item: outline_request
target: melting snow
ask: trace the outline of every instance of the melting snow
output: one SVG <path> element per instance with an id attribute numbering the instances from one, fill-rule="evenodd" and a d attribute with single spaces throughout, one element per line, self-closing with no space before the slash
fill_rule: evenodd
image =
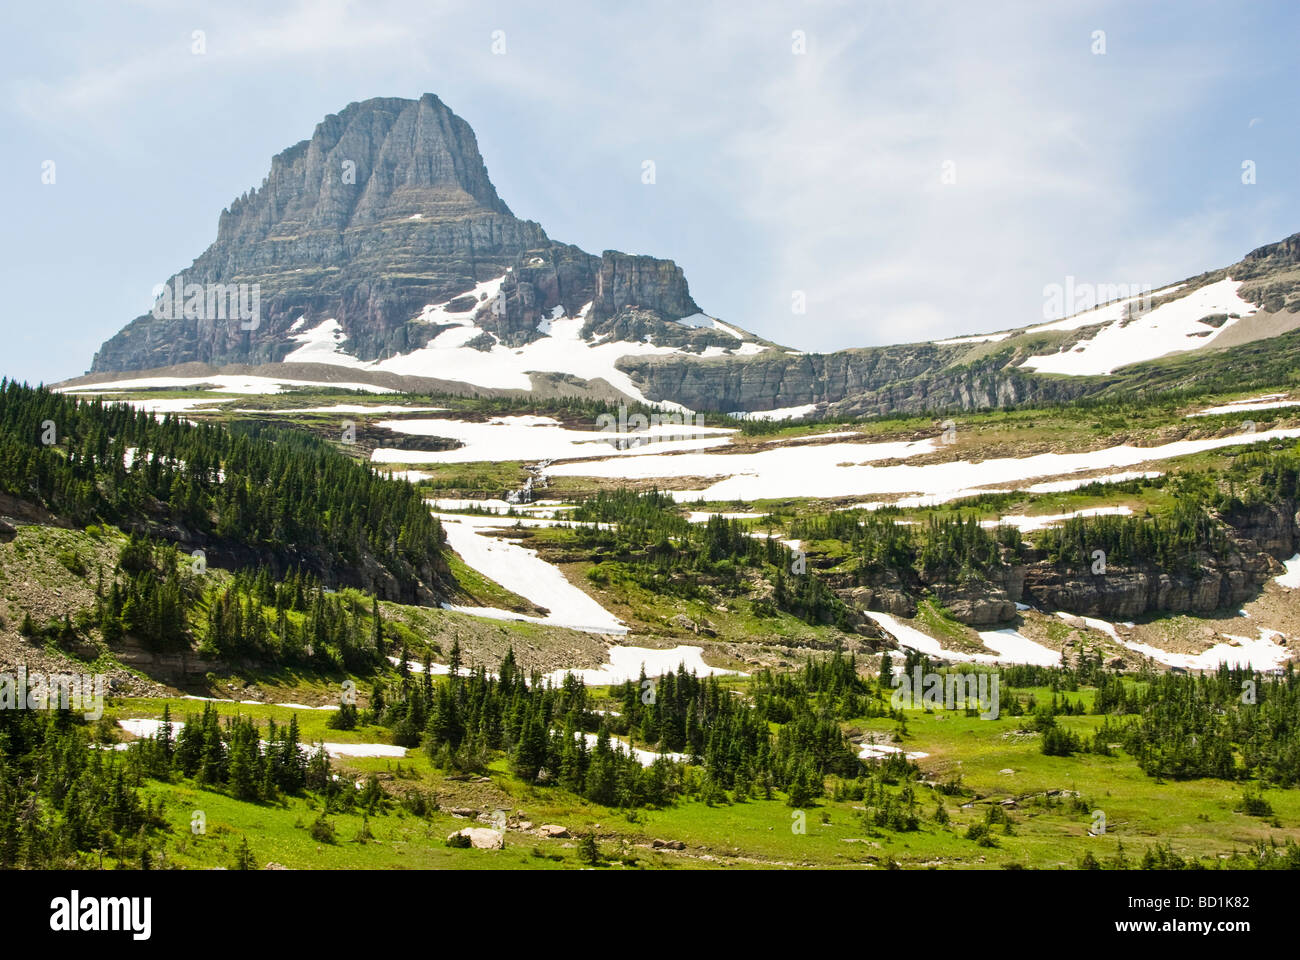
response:
<path id="1" fill-rule="evenodd" d="M 1206 346 L 1237 321 L 1230 318 L 1217 328 L 1199 322 L 1202 318 L 1215 314 L 1250 316 L 1258 309 L 1238 295 L 1239 283 L 1225 278 L 1146 312 L 1127 322 L 1121 320 L 1117 311 L 1122 310 L 1123 303 L 1099 309 L 1090 314 L 1116 314 L 1092 339 L 1081 341 L 1065 351 L 1027 358 L 1020 366 L 1039 372 L 1075 375 L 1106 375 L 1121 366 Z M 1036 330 L 1070 328 L 1051 325 Z M 1105 322 L 1095 317 L 1092 322 Z M 1060 323 L 1073 322 L 1077 317 Z"/>
<path id="2" fill-rule="evenodd" d="M 1072 331 L 1082 327 L 1122 321 L 1125 308 L 1129 305 L 1146 298 L 1154 299 L 1181 289 L 1182 284 L 1176 285 L 1118 300 L 1054 321 L 1027 328 L 1024 333 L 1032 333 L 1054 331 Z"/>
<path id="3" fill-rule="evenodd" d="M 392 404 L 385 405 L 381 404 L 372 405 L 341 403 L 327 406 L 283 408 L 265 410 L 247 409 L 235 409 L 233 413 L 262 415 L 269 414 L 278 414 L 293 415 L 305 413 L 329 413 L 382 414 L 426 412 L 441 412 L 447 408 L 422 406 L 407 406 Z M 229 402 L 228 399 L 216 402 Z"/>
<path id="4" fill-rule="evenodd" d="M 1186 415 L 1190 418 L 1249 411 L 1272 409 L 1300 406 L 1300 400 L 1291 400 L 1281 399 L 1285 394 L 1276 394 L 1252 399 L 1234 401 L 1218 406 L 1208 408 Z"/>
<path id="5" fill-rule="evenodd" d="M 111 403 L 119 403 L 130 406 L 134 409 L 157 414 L 190 412 L 207 409 L 214 409 L 217 405 L 232 402 L 232 398 L 159 398 L 155 399 L 125 400 L 119 401 L 105 401 Z"/>
<path id="6" fill-rule="evenodd" d="M 1026 638 L 1012 628 L 979 632 L 980 639 L 988 649 L 996 651 L 995 655 L 979 653 L 973 654 L 946 649 L 938 640 L 888 614 L 869 611 L 865 614 L 892 634 L 901 645 L 934 657 L 952 661 L 984 663 L 1017 663 L 1043 665 L 1060 665 L 1061 654 Z"/>
<path id="7" fill-rule="evenodd" d="M 866 615 L 894 636 L 901 646 L 907 647 L 936 658 L 954 661 L 990 663 L 996 662 L 997 658 L 986 654 L 972 654 L 945 649 L 938 640 L 888 614 L 871 611 L 866 611 Z"/>
<path id="8" fill-rule="evenodd" d="M 406 756 L 406 748 L 389 744 L 371 743 L 345 743 L 326 742 L 320 744 L 329 755 L 335 757 L 347 756 L 354 757 L 387 757 L 402 758 Z M 118 720 L 118 724 L 126 731 L 140 738 L 156 736 L 163 726 L 161 719 L 136 719 Z M 301 743 L 299 748 L 308 754 L 316 749 L 316 744 Z M 173 735 L 177 734 L 184 726 L 183 722 L 171 721 Z"/>
<path id="9" fill-rule="evenodd" d="M 215 392 L 242 394 L 278 394 L 286 388 L 317 387 L 351 390 L 380 394 L 397 393 L 394 389 L 361 383 L 320 381 L 289 378 L 240 375 L 214 375 L 203 377 L 146 377 L 58 388 L 58 392 L 86 393 L 154 389 L 193 389 L 203 385 Z"/>
<path id="10" fill-rule="evenodd" d="M 1283 563 L 1287 572 L 1274 578 L 1276 583 L 1284 587 L 1294 589 L 1300 589 L 1300 553 L 1297 554 Z"/>
<path id="11" fill-rule="evenodd" d="M 936 440 L 872 443 L 843 443 L 778 447 L 745 454 L 686 453 L 670 456 L 650 455 L 621 459 L 551 465 L 544 472 L 550 475 L 648 479 L 667 477 L 725 477 L 704 489 L 672 492 L 677 501 L 744 501 L 788 497 L 832 498 L 852 495 L 915 492 L 935 503 L 999 489 L 1028 489 L 1021 485 L 1029 479 L 1092 472 L 1102 468 L 1127 467 L 1150 461 L 1180 457 L 1229 446 L 1300 437 L 1300 429 L 1291 428 L 1251 434 L 1177 441 L 1154 447 L 1119 446 L 1093 451 L 1066 454 L 1048 453 L 1021 458 L 992 459 L 979 462 L 959 461 L 921 465 L 871 466 L 871 462 L 894 458 L 905 459 L 937 450 Z M 1105 478 L 1089 477 L 1033 484 L 1030 492 L 1049 492 L 1081 486 Z"/>
<path id="12" fill-rule="evenodd" d="M 484 351 L 466 345 L 485 332 L 473 322 L 477 307 L 461 313 L 448 313 L 446 308 L 454 300 L 427 306 L 417 319 L 430 324 L 453 325 L 452 329 L 442 330 L 422 347 L 400 355 L 369 362 L 362 361 L 341 349 L 345 339 L 335 320 L 330 319 L 293 338 L 303 344 L 284 358 L 286 362 L 321 362 L 360 370 L 383 371 L 401 375 L 438 378 L 492 388 L 531 390 L 531 372 L 567 373 L 585 380 L 602 379 L 634 400 L 650 403 L 627 374 L 617 368 L 617 361 L 624 356 L 658 356 L 683 353 L 678 348 L 620 341 L 599 343 L 582 340 L 581 331 L 592 304 L 586 304 L 575 318 L 556 314 L 539 322 L 538 329 L 546 336 L 515 349 L 496 343 Z M 504 276 L 479 284 L 467 294 L 481 303 L 496 300 Z M 741 338 L 739 334 L 709 318 L 712 326 Z M 666 402 L 652 405 L 671 408 L 676 406 Z"/>
<path id="13" fill-rule="evenodd" d="M 764 411 L 738 411 L 727 414 L 731 417 L 744 420 L 758 420 L 777 421 L 803 419 L 817 410 L 817 403 L 808 404 Z"/>
<path id="14" fill-rule="evenodd" d="M 1041 530 L 1058 523 L 1078 517 L 1115 516 L 1128 516 L 1133 514 L 1132 508 L 1122 506 L 1102 507 L 1082 509 L 1063 514 L 1030 516 L 1026 515 L 1008 515 L 995 520 L 981 521 L 981 526 L 992 527 L 1003 525 L 1013 526 L 1024 532 Z"/>
<path id="15" fill-rule="evenodd" d="M 627 634 L 627 627 L 592 598 L 567 580 L 558 568 L 539 558 L 536 552 L 513 543 L 479 533 L 468 521 L 475 518 L 442 515 L 441 519 L 448 543 L 468 565 L 505 588 L 548 610 L 547 617 L 534 617 L 495 608 L 452 606 L 447 608 L 476 616 L 525 621 L 601 634 Z"/>
<path id="16" fill-rule="evenodd" d="M 998 334 L 980 335 L 957 337 L 944 340 L 933 341 L 933 345 L 956 345 L 989 342 L 996 342 L 1005 339 L 1011 335 L 1010 333 L 996 333 Z"/>
<path id="17" fill-rule="evenodd" d="M 611 747 L 616 749 L 620 747 L 626 752 L 634 756 L 643 767 L 649 767 L 660 757 L 677 762 L 688 762 L 691 758 L 685 754 L 668 752 L 659 754 L 644 749 L 631 747 L 624 739 L 614 736 L 610 737 Z M 600 738 L 597 733 L 581 733 L 589 750 L 594 748 Z"/>
<path id="18" fill-rule="evenodd" d="M 647 677 L 652 678 L 676 671 L 681 666 L 701 677 L 716 675 L 747 675 L 742 672 L 709 666 L 703 659 L 703 648 L 698 646 L 681 645 L 668 649 L 660 649 L 629 646 L 613 646 L 608 650 L 609 662 L 602 667 L 591 669 L 559 669 L 545 676 L 555 684 L 561 684 L 567 674 L 572 674 L 582 679 L 587 686 L 604 686 L 638 680 L 643 666 Z"/>
<path id="19" fill-rule="evenodd" d="M 892 754 L 904 752 L 901 748 L 891 745 L 872 742 L 863 742 L 858 755 L 859 759 L 882 759 Z M 928 757 L 928 752 L 905 752 L 905 754 L 907 760 L 916 760 Z"/>
<path id="20" fill-rule="evenodd" d="M 680 424 L 660 424 L 643 430 L 621 433 L 610 431 L 568 429 L 549 417 L 525 416 L 506 416 L 483 422 L 442 419 L 391 420 L 378 422 L 377 427 L 415 436 L 435 436 L 461 441 L 462 447 L 443 451 L 417 451 L 380 447 L 372 452 L 372 461 L 379 462 L 423 463 L 451 463 L 518 460 L 531 461 L 602 457 L 637 456 L 660 452 L 701 449 L 729 444 L 728 436 L 734 429 Z M 617 444 L 623 442 L 634 444 L 619 450 Z"/>
<path id="21" fill-rule="evenodd" d="M 734 520 L 761 519 L 765 514 L 746 512 L 725 512 L 691 511 L 687 517 L 688 521 L 694 523 L 706 523 L 713 517 L 720 517 L 725 519 Z"/>
<path id="22" fill-rule="evenodd" d="M 1284 635 L 1279 632 L 1260 627 L 1258 639 L 1226 635 L 1229 642 L 1220 642 L 1198 654 L 1180 654 L 1121 637 L 1113 624 L 1093 617 L 1079 617 L 1088 626 L 1106 634 L 1122 646 L 1165 665 L 1191 670 L 1216 670 L 1222 662 L 1232 668 L 1243 667 L 1262 671 L 1280 668 L 1289 658 L 1289 651 L 1273 639 Z M 1072 619 L 1072 614 L 1057 612 L 1062 619 Z M 1133 623 L 1125 623 L 1126 627 L 1133 628 Z"/>
<path id="23" fill-rule="evenodd" d="M 688 326 L 707 329 L 714 329 L 727 334 L 738 340 L 744 340 L 744 336 L 740 332 L 716 319 L 701 312 L 680 318 L 678 322 Z"/>
<path id="24" fill-rule="evenodd" d="M 979 631 L 979 636 L 986 647 L 997 652 L 999 661 L 1028 664 L 1043 666 L 1058 666 L 1061 662 L 1061 653 L 1046 647 L 1025 637 L 1013 628 L 1005 628 L 991 631 Z"/>

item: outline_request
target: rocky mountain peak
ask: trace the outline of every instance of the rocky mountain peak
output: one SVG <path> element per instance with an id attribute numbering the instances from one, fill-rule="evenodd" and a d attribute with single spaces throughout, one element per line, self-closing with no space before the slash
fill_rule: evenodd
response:
<path id="1" fill-rule="evenodd" d="M 143 315 L 104 344 L 91 367 L 93 371 L 142 370 L 196 361 L 213 364 L 278 362 L 296 346 L 289 331 L 301 319 L 307 324 L 337 319 L 358 358 L 371 359 L 413 349 L 408 324 L 428 304 L 446 301 L 486 280 L 501 276 L 524 252 L 551 244 L 539 224 L 515 218 L 491 183 L 471 127 L 431 93 L 418 99 L 378 98 L 352 104 L 318 123 L 312 136 L 275 156 L 263 185 L 235 200 L 220 216 L 216 241 L 186 270 L 166 282 L 207 285 L 257 284 L 261 311 L 256 323 L 230 323 L 224 318 Z"/>
<path id="2" fill-rule="evenodd" d="M 546 337 L 551 318 L 582 316 L 581 340 L 649 342 L 701 352 L 711 347 L 734 348 L 741 334 L 710 329 L 711 319 L 683 325 L 682 318 L 703 315 L 691 297 L 682 270 L 672 261 L 608 251 L 599 257 L 549 239 L 538 224 L 517 219 L 493 187 L 471 127 L 431 93 L 418 99 L 378 98 L 354 103 L 318 123 L 311 137 L 273 156 L 269 174 L 258 188 L 236 199 L 220 216 L 216 241 L 189 267 L 166 285 L 257 285 L 259 309 L 257 321 L 233 323 L 222 317 L 145 314 L 105 343 L 94 360 L 93 372 L 159 369 L 183 364 L 276 363 L 299 351 L 306 333 L 334 320 L 331 336 L 352 360 L 367 362 L 404 356 L 427 346 L 441 331 L 428 311 L 456 325 L 468 321 L 484 333 L 471 341 L 480 350 L 497 343 L 516 348 Z M 482 285 L 498 282 L 491 300 Z"/>
<path id="3" fill-rule="evenodd" d="M 236 201 L 220 217 L 217 242 L 293 236 L 302 231 L 337 230 L 411 218 L 439 220 L 488 213 L 512 216 L 490 181 L 472 129 L 435 96 L 428 93 L 418 100 L 379 98 L 354 103 L 318 124 L 312 137 L 276 155 L 261 187 Z"/>

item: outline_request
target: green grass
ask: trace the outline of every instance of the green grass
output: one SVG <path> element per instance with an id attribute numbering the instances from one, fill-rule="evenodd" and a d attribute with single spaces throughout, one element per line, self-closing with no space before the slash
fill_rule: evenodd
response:
<path id="1" fill-rule="evenodd" d="M 828 796 L 804 807 L 801 818 L 782 797 L 713 804 L 687 799 L 665 809 L 628 812 L 595 805 L 558 789 L 527 785 L 510 775 L 503 757 L 491 764 L 488 785 L 446 779 L 421 750 L 409 750 L 405 759 L 369 758 L 335 760 L 335 768 L 358 776 L 377 775 L 391 792 L 416 787 L 438 797 L 442 809 L 420 818 L 393 804 L 368 819 L 373 841 L 356 842 L 362 823 L 361 811 L 327 814 L 338 838 L 333 844 L 314 841 L 307 829 L 321 812 L 319 797 L 291 797 L 278 804 L 245 803 L 189 783 L 144 782 L 145 795 L 163 801 L 170 830 L 165 844 L 168 861 L 182 867 L 228 866 L 241 834 L 247 837 L 260 866 L 271 860 L 292 868 L 454 868 L 542 869 L 579 867 L 576 839 L 561 842 L 510 829 L 501 852 L 447 848 L 446 835 L 474 822 L 449 815 L 453 806 L 521 811 L 535 825 L 560 822 L 575 836 L 593 831 L 609 868 L 884 867 L 892 862 L 905 867 L 1074 867 L 1087 850 L 1100 859 L 1113 856 L 1121 844 L 1131 859 L 1155 844 L 1170 843 L 1179 855 L 1212 858 L 1246 850 L 1259 840 L 1300 840 L 1300 790 L 1267 790 L 1277 823 L 1235 811 L 1243 784 L 1212 780 L 1161 782 L 1144 775 L 1128 755 L 1051 757 L 1041 754 L 1038 735 L 1021 731 L 1023 720 L 1006 714 L 1010 690 L 1002 690 L 1003 715 L 991 721 L 961 711 L 906 709 L 905 749 L 929 754 L 919 762 L 923 782 L 940 782 L 959 776 L 968 794 L 943 798 L 952 822 L 942 828 L 931 819 L 940 794 L 922 782 L 915 786 L 923 821 L 918 831 L 896 832 L 865 824 L 858 803 Z M 356 741 L 381 739 L 377 727 L 349 732 L 326 730 L 324 713 L 269 706 L 220 704 L 222 714 L 236 711 L 281 722 L 297 712 L 304 739 Z M 994 827 L 995 847 L 982 846 L 964 836 L 968 826 L 983 822 L 989 808 L 1011 798 L 1012 834 Z M 111 703 L 111 716 L 157 716 L 166 701 L 179 720 L 194 701 L 129 699 Z M 897 724 L 887 717 L 846 722 L 848 731 L 873 730 L 893 738 Z M 1057 722 L 1074 733 L 1090 735 L 1102 718 L 1064 715 Z M 684 841 L 685 851 L 651 850 L 655 838 Z M 1107 833 L 1088 836 L 1097 810 L 1105 811 Z M 189 827 L 196 809 L 206 816 L 206 834 L 194 835 Z M 1046 702 L 1052 692 L 1040 688 L 1014 691 Z M 1062 695 L 1090 705 L 1091 689 Z M 745 681 L 733 678 L 731 688 L 744 690 Z"/>

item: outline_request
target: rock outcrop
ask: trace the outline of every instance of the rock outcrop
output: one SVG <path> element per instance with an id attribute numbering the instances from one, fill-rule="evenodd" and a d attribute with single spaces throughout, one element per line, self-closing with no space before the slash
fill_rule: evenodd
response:
<path id="1" fill-rule="evenodd" d="M 1235 608 L 1256 597 L 1265 583 L 1283 570 L 1280 562 L 1300 552 L 1300 505 L 1290 499 L 1244 507 L 1222 516 L 1230 545 L 1218 556 L 1202 554 L 1179 570 L 1166 570 L 1154 565 L 1124 567 L 1110 564 L 1103 573 L 1093 573 L 1090 568 L 1054 564 L 1031 554 L 1026 563 L 1007 563 L 989 568 L 984 579 L 924 580 L 913 572 L 884 571 L 862 586 L 842 577 L 830 583 L 837 595 L 855 610 L 883 612 L 908 618 L 916 615 L 920 599 L 933 598 L 957 621 L 979 629 L 1013 621 L 1017 615 L 1016 603 L 1027 603 L 1039 609 L 1125 622 L 1149 615 L 1185 614 L 1204 615 Z"/>

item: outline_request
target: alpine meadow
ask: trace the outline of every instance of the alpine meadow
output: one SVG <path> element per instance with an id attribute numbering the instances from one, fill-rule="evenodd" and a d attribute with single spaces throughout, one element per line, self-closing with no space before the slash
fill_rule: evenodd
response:
<path id="1" fill-rule="evenodd" d="M 28 10 L 9 39 L 5 110 L 13 135 L 5 363 L 0 372 L 0 869 L 42 872 L 41 929 L 165 940 L 168 886 L 96 886 L 97 880 L 211 870 L 587 870 L 603 876 L 653 875 L 657 900 L 700 870 L 876 872 L 841 889 L 883 901 L 909 871 L 929 873 L 906 896 L 948 903 L 947 871 L 1103 873 L 1089 921 L 1099 931 L 1248 932 L 1266 902 L 1234 904 L 1245 874 L 1300 869 L 1300 250 L 1291 6 L 1092 4 L 760 3 L 748 12 L 669 3 L 645 9 L 303 2 L 278 7 L 69 9 L 66 38 Z M 1004 897 L 1032 907 L 1089 902 L 1029 879 Z"/>

